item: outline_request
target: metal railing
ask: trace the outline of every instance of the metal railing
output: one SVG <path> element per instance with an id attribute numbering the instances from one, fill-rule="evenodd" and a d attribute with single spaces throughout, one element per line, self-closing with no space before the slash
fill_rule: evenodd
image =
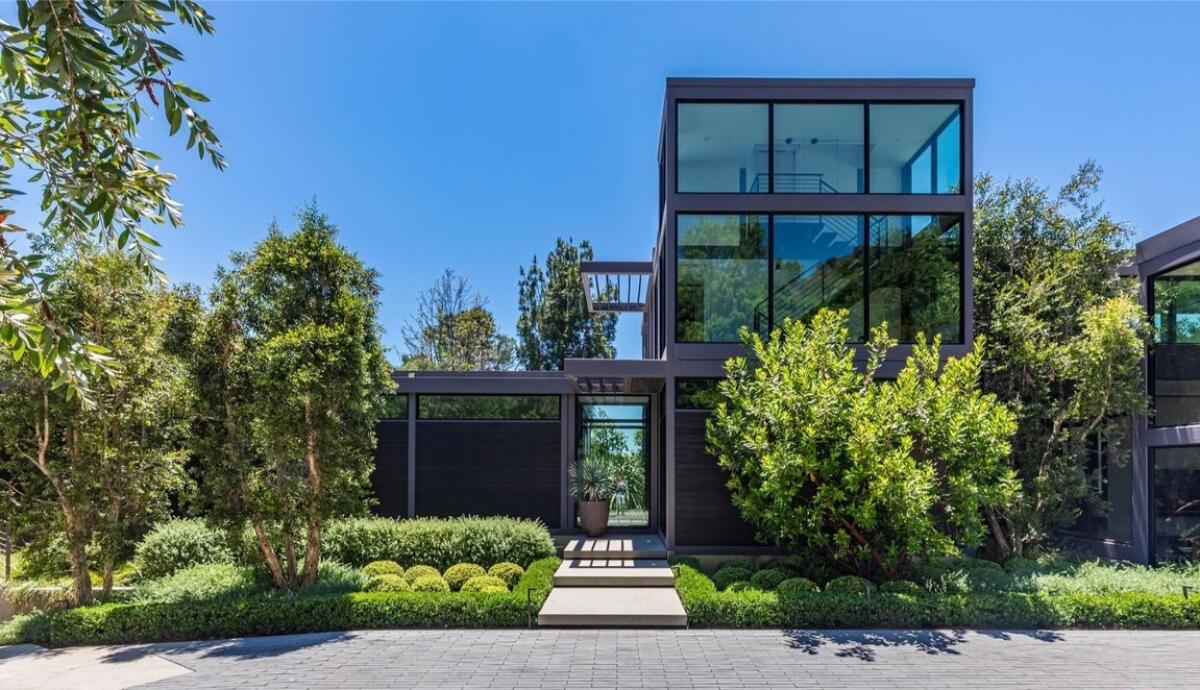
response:
<path id="1" fill-rule="evenodd" d="M 757 173 L 747 191 L 751 193 L 765 193 L 769 192 L 780 193 L 825 193 L 834 194 L 839 192 L 825 181 L 822 173 L 774 173 L 774 190 L 770 186 L 770 176 L 766 173 Z"/>

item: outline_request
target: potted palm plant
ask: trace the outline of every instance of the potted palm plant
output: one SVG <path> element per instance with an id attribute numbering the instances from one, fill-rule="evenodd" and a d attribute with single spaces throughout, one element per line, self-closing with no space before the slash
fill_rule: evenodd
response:
<path id="1" fill-rule="evenodd" d="M 613 484 L 608 465 L 602 458 L 594 456 L 579 458 L 571 468 L 570 477 L 570 494 L 577 499 L 581 526 L 588 537 L 600 537 L 607 531 L 609 512 L 609 500 L 612 496 Z"/>

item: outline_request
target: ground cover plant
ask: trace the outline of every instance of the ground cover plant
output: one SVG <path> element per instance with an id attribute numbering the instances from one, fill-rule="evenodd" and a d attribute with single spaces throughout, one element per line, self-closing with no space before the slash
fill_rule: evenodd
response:
<path id="1" fill-rule="evenodd" d="M 914 566 L 915 580 L 895 579 L 878 584 L 853 576 L 840 576 L 817 582 L 804 577 L 792 577 L 769 587 L 772 578 L 754 578 L 771 567 L 743 576 L 753 568 L 747 562 L 724 564 L 708 574 L 691 559 L 675 560 L 676 586 L 693 627 L 925 628 L 941 627 L 1111 628 L 1200 629 L 1200 596 L 1184 594 L 1184 586 L 1200 588 L 1200 563 L 1155 568 L 1051 554 L 1037 560 L 1015 559 L 1005 566 L 978 559 L 939 559 Z"/>

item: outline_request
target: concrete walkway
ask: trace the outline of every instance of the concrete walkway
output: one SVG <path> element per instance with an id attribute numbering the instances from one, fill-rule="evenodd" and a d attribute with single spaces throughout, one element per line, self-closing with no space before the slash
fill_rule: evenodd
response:
<path id="1" fill-rule="evenodd" d="M 90 690 L 117 690 L 188 673 L 188 669 L 158 655 L 145 653 L 143 649 L 128 646 L 112 647 L 81 647 L 51 650 L 34 645 L 0 646 L 0 688 L 7 690 L 24 690 L 28 689 L 49 690 L 86 688 Z"/>
<path id="2" fill-rule="evenodd" d="M 135 646 L 80 653 L 96 661 L 86 675 L 65 676 L 52 651 L 26 658 L 0 647 L 0 688 L 69 686 L 89 688 L 118 687 L 108 675 L 117 665 L 152 660 L 157 670 L 174 663 L 195 671 L 156 679 L 145 688 L 560 688 L 564 687 L 625 688 L 751 688 L 774 687 L 843 688 L 1200 688 L 1200 632 L 1014 631 L 812 631 L 648 630 L 542 630 L 526 631 L 368 631 Z"/>

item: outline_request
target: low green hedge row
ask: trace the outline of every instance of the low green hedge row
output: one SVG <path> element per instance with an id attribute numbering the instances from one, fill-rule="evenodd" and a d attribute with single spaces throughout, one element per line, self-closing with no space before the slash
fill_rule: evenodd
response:
<path id="1" fill-rule="evenodd" d="M 964 594 L 914 594 L 879 592 L 869 597 L 845 592 L 809 593 L 795 590 L 785 595 L 767 591 L 718 592 L 709 578 L 688 564 L 676 564 L 676 585 L 692 627 L 773 628 L 933 628 L 960 627 L 1146 629 L 1200 629 L 1200 597 L 1123 592 L 1106 594 L 1003 592 Z"/>
<path id="2" fill-rule="evenodd" d="M 546 558 L 533 562 L 511 593 L 396 593 L 380 592 L 325 595 L 265 595 L 210 601 L 193 601 L 169 604 L 110 604 L 69 609 L 19 618 L 0 629 L 0 644 L 33 643 L 51 646 L 129 643 L 285 634 L 352 629 L 417 627 L 446 628 L 520 627 L 526 624 L 528 606 L 535 615 L 550 590 L 558 558 Z"/>

